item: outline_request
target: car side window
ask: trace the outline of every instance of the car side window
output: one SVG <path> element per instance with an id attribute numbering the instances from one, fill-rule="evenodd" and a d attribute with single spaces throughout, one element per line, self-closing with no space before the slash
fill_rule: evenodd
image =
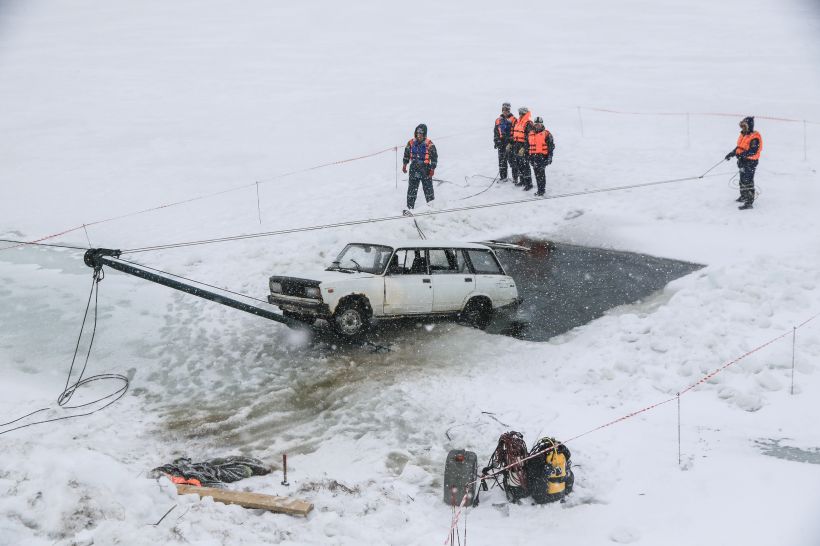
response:
<path id="1" fill-rule="evenodd" d="M 397 250 L 392 257 L 387 270 L 387 275 L 398 275 L 405 274 L 409 270 L 409 266 L 407 263 L 407 250 Z"/>
<path id="2" fill-rule="evenodd" d="M 431 274 L 457 274 L 460 272 L 457 256 L 458 251 L 451 249 L 429 249 L 430 270 Z"/>
<path id="3" fill-rule="evenodd" d="M 425 249 L 401 249 L 396 251 L 388 267 L 388 274 L 393 275 L 422 274 L 427 274 L 427 259 Z"/>
<path id="4" fill-rule="evenodd" d="M 489 250 L 468 249 L 466 251 L 472 264 L 473 268 L 477 274 L 495 274 L 502 275 L 503 271 L 495 257 Z"/>
<path id="5" fill-rule="evenodd" d="M 423 249 L 408 249 L 408 260 L 412 254 L 412 262 L 409 270 L 409 274 L 421 274 L 425 275 L 428 274 L 427 252 Z"/>
<path id="6" fill-rule="evenodd" d="M 464 274 L 468 274 L 472 273 L 468 262 L 464 254 L 464 250 L 460 249 L 457 249 L 453 251 L 457 269 L 458 273 Z"/>

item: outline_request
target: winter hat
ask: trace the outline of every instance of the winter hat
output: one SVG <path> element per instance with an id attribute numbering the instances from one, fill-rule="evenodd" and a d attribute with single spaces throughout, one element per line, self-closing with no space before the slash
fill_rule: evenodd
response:
<path id="1" fill-rule="evenodd" d="M 523 115 L 529 112 L 529 109 L 526 107 L 521 106 L 518 110 L 519 115 Z"/>
<path id="2" fill-rule="evenodd" d="M 427 136 L 427 132 L 428 130 L 426 124 L 422 123 L 415 128 L 414 135 L 420 132 L 421 132 L 423 137 L 426 138 Z"/>
<path id="3" fill-rule="evenodd" d="M 502 109 L 511 109 L 511 104 L 508 102 L 504 102 L 502 105 Z"/>
<path id="4" fill-rule="evenodd" d="M 543 124 L 544 122 L 542 117 L 539 116 L 535 118 L 534 123 L 537 124 Z"/>
<path id="5" fill-rule="evenodd" d="M 747 116 L 740 122 L 743 123 L 745 122 L 748 126 L 750 132 L 754 131 L 754 117 L 752 116 Z"/>

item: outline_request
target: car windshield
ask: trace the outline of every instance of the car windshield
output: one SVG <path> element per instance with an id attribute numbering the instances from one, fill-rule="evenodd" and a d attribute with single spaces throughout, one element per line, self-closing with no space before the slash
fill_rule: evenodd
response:
<path id="1" fill-rule="evenodd" d="M 347 245 L 328 269 L 333 270 L 363 272 L 374 274 L 382 274 L 393 252 L 392 248 L 387 246 L 357 243 L 353 243 Z"/>

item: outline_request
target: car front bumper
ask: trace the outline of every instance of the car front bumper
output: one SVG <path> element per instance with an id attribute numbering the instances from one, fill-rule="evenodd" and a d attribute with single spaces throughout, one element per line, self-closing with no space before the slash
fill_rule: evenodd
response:
<path id="1" fill-rule="evenodd" d="M 304 298 L 279 294 L 270 294 L 267 299 L 269 303 L 278 306 L 281 310 L 303 315 L 322 318 L 326 318 L 330 316 L 329 306 L 320 300 L 309 298 Z"/>

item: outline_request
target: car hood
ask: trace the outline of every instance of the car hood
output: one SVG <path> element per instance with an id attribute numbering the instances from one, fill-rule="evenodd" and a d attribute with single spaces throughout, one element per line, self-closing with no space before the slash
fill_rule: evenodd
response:
<path id="1" fill-rule="evenodd" d="M 291 275 L 274 275 L 269 278 L 274 281 L 289 280 L 298 282 L 301 284 L 317 284 L 353 280 L 374 278 L 374 274 L 362 272 L 334 271 L 320 270 L 302 272 Z"/>

